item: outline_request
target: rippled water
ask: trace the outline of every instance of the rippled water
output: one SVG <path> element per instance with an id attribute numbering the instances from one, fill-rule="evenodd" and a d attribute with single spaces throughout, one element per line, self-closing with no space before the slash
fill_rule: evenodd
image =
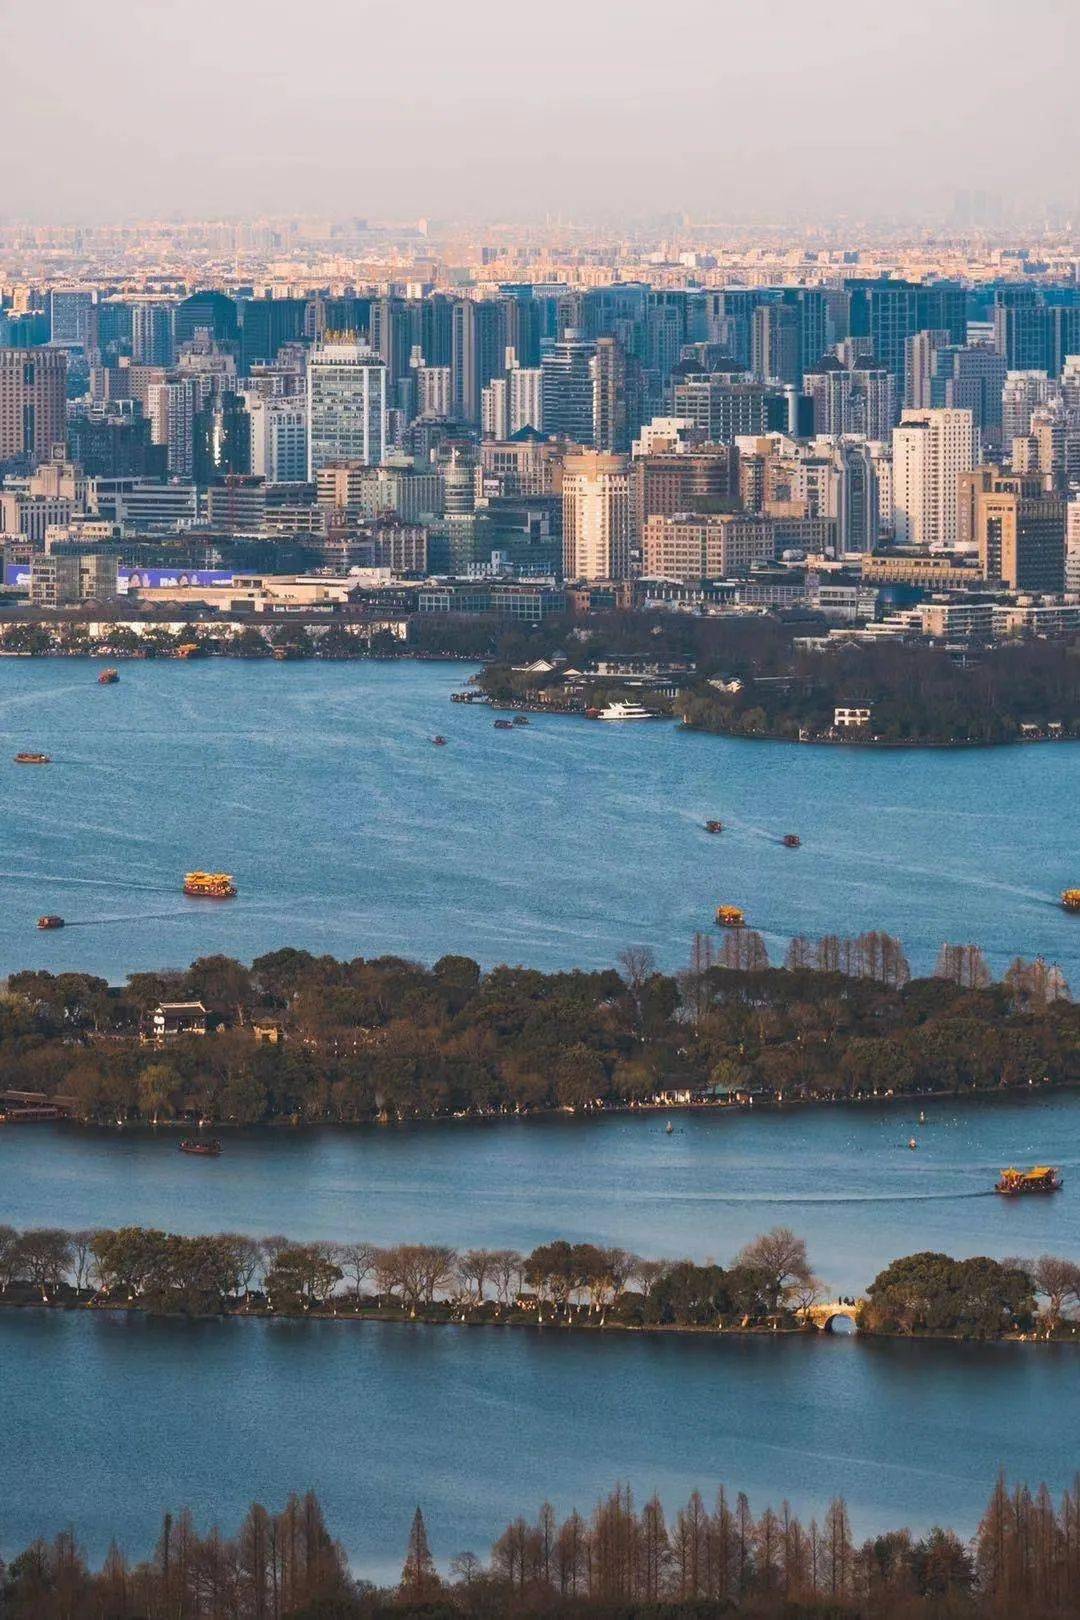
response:
<path id="1" fill-rule="evenodd" d="M 92 664 L 0 660 L 0 756 L 35 747 L 54 755 L 47 771 L 0 765 L 0 971 L 37 964 L 121 975 L 221 950 L 245 958 L 287 943 L 342 954 L 469 952 L 484 962 L 606 966 L 626 943 L 647 943 L 674 969 L 721 897 L 743 905 L 777 951 L 791 932 L 894 930 L 925 970 L 943 939 L 981 941 L 997 965 L 1040 951 L 1080 978 L 1080 923 L 1055 907 L 1057 891 L 1080 878 L 1071 831 L 1079 755 L 1074 748 L 876 754 L 697 738 L 666 724 L 620 728 L 545 717 L 511 733 L 493 731 L 490 713 L 447 703 L 465 669 L 416 665 L 126 664 L 116 687 L 97 688 Z M 277 1505 L 289 1489 L 316 1486 L 359 1569 L 384 1578 L 420 1499 L 440 1558 L 486 1545 L 508 1516 L 543 1500 L 585 1507 L 618 1477 L 676 1500 L 720 1481 L 810 1513 L 844 1490 L 860 1531 L 943 1518 L 970 1532 L 999 1466 L 1060 1488 L 1076 1467 L 1080 1382 L 1072 1348 L 681 1339 L 334 1324 L 178 1323 L 0 1310 L 0 1551 L 73 1521 L 97 1556 L 115 1531 L 136 1554 L 149 1548 L 161 1509 L 187 1502 L 231 1528 L 254 1493 Z M 220 1161 L 183 1159 L 167 1132 L 0 1131 L 0 1221 L 76 1226 L 141 1221 L 173 1228 L 527 1246 L 554 1235 L 624 1244 L 645 1254 L 727 1258 L 752 1234 L 783 1219 L 806 1236 L 815 1265 L 833 1287 L 853 1293 L 895 1254 L 928 1247 L 966 1254 L 1079 1253 L 1080 1099 L 1064 1096 L 928 1107 L 925 1127 L 910 1107 L 806 1110 L 779 1115 L 677 1115 L 671 1137 L 658 1116 L 230 1135 Z M 1064 1167 L 1066 1191 L 1051 1199 L 1004 1202 L 988 1191 L 1002 1164 L 1042 1160 Z M 233 870 L 241 898 L 221 907 L 183 901 L 178 878 L 193 865 Z M 65 932 L 39 935 L 33 921 L 46 910 L 67 916 Z M 709 815 L 728 824 L 720 839 L 701 832 Z M 776 842 L 789 829 L 804 839 L 796 853 Z"/>
<path id="2" fill-rule="evenodd" d="M 467 666 L 405 664 L 125 663 L 118 686 L 98 688 L 95 663 L 0 659 L 0 762 L 20 749 L 41 748 L 55 759 L 47 770 L 0 764 L 0 968 L 61 964 L 116 976 L 218 950 L 245 957 L 288 943 L 344 954 L 401 951 L 430 961 L 447 950 L 541 966 L 608 965 L 626 943 L 649 943 L 668 968 L 685 962 L 694 929 L 708 926 L 719 898 L 742 904 L 778 955 L 790 933 L 852 932 L 879 925 L 902 936 L 917 967 L 930 968 L 942 939 L 980 941 L 1001 968 L 1019 951 L 1059 959 L 1080 978 L 1080 922 L 1057 909 L 1057 893 L 1080 877 L 1072 830 L 1080 754 L 1072 745 L 989 750 L 877 752 L 745 742 L 685 734 L 672 724 L 604 725 L 546 716 L 511 732 L 494 731 L 490 711 L 448 704 Z M 242 892 L 229 906 L 185 901 L 177 891 L 182 872 L 193 866 L 232 869 Z M 66 932 L 42 936 L 33 923 L 47 909 L 68 917 Z M 711 839 L 700 826 L 711 815 L 725 820 L 725 834 Z M 802 849 L 789 852 L 777 840 L 789 829 L 802 835 Z M 449 738 L 445 750 L 429 745 L 436 730 Z"/>
<path id="3" fill-rule="evenodd" d="M 965 1533 L 973 1532 L 1001 1461 L 1018 1475 L 1062 1489 L 1075 1471 L 1080 1408 L 1076 1352 L 1071 1346 L 867 1344 L 851 1339 L 792 1340 L 605 1337 L 548 1330 L 428 1328 L 374 1324 L 175 1323 L 112 1315 L 0 1311 L 0 1501 L 0 1552 L 9 1553 L 39 1531 L 74 1522 L 93 1555 L 102 1556 L 114 1532 L 132 1553 L 151 1549 L 163 1508 L 189 1503 L 202 1524 L 234 1528 L 253 1495 L 277 1507 L 291 1488 L 315 1487 L 358 1570 L 380 1579 L 397 1578 L 411 1514 L 420 1501 L 440 1561 L 467 1547 L 483 1553 L 510 1517 L 549 1498 L 562 1513 L 575 1504 L 584 1511 L 618 1479 L 630 1482 L 640 1502 L 656 1488 L 673 1510 L 696 1484 L 710 1497 L 719 1483 L 747 1490 L 757 1508 L 786 1496 L 800 1514 L 822 1513 L 831 1492 L 845 1492 L 858 1535 L 907 1523 L 918 1532 L 944 1517 Z"/>
<path id="4" fill-rule="evenodd" d="M 0 1132 L 0 1217 L 21 1227 L 60 1220 L 69 1227 L 139 1223 L 192 1232 L 224 1230 L 384 1242 L 416 1240 L 524 1248 L 555 1237 L 618 1244 L 648 1255 L 730 1258 L 749 1237 L 782 1221 L 806 1237 L 815 1267 L 830 1285 L 847 1293 L 863 1288 L 881 1267 L 900 1254 L 933 1247 L 955 1254 L 1080 1254 L 1080 1096 L 1064 1093 L 1018 1100 L 926 1104 L 926 1126 L 917 1121 L 918 1106 L 809 1108 L 782 1113 L 675 1113 L 670 1137 L 658 1115 L 613 1115 L 593 1120 L 549 1119 L 302 1131 L 274 1128 L 228 1134 L 220 1160 L 193 1160 L 177 1152 L 175 1132 L 88 1132 L 76 1127 L 28 1127 Z M 1065 1191 L 1045 1198 L 1002 1200 L 990 1190 L 1003 1164 L 1049 1162 L 1063 1168 Z M 920 1146 L 914 1154 L 905 1145 L 914 1131 Z"/>

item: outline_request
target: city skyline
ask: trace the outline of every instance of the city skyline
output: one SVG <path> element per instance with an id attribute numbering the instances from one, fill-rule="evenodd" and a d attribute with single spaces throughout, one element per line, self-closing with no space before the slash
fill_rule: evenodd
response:
<path id="1" fill-rule="evenodd" d="M 36 16 L 17 7 L 2 26 L 9 59 L 21 67 L 7 88 L 6 111 L 35 161 L 6 175 L 4 215 L 38 222 L 168 214 L 196 217 L 285 209 L 410 216 L 537 218 L 549 213 L 619 218 L 682 210 L 722 219 L 1013 217 L 1011 195 L 1021 193 L 1035 216 L 1047 207 L 1075 213 L 1078 189 L 1067 159 L 1080 130 L 1068 65 L 1079 41 L 1076 10 L 1059 0 L 1032 0 L 1018 29 L 971 3 L 932 12 L 925 0 L 877 16 L 845 0 L 822 20 L 785 0 L 763 15 L 693 0 L 679 12 L 678 40 L 663 45 L 664 28 L 653 13 L 573 8 L 559 0 L 536 22 L 480 0 L 465 15 L 425 5 L 405 13 L 333 3 L 319 12 L 321 31 L 302 33 L 281 0 L 222 8 L 195 0 L 180 11 L 146 7 L 109 29 L 110 5 L 88 9 L 60 0 L 52 18 L 66 45 L 62 52 L 43 52 Z M 1025 119 L 1019 141 L 1007 106 L 1052 107 L 1054 116 Z M 107 161 L 74 165 L 75 152 L 98 151 Z"/>

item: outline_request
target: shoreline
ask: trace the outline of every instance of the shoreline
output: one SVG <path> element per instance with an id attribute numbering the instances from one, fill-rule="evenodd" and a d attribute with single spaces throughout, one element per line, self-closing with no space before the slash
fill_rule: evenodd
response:
<path id="1" fill-rule="evenodd" d="M 492 655 L 408 651 L 396 652 L 362 650 L 321 658 L 315 653 L 276 659 L 270 651 L 263 657 L 217 648 L 186 659 L 166 651 L 114 652 L 74 651 L 58 646 L 36 653 L 0 650 L 0 658 L 139 664 L 149 662 L 178 663 L 203 663 L 217 660 L 253 664 L 281 664 L 402 663 L 472 665 L 479 671 L 495 662 Z M 657 713 L 651 718 L 673 722 L 680 731 L 735 741 L 761 742 L 885 751 L 938 751 L 1006 748 L 1043 743 L 1080 742 L 1080 735 L 1017 737 L 994 740 L 972 739 L 862 739 L 821 734 L 791 736 L 775 733 L 722 731 L 688 723 L 678 713 Z M 498 712 L 520 712 L 569 719 L 589 719 L 584 709 L 561 708 L 524 698 L 498 698 L 485 694 L 470 701 Z"/>
<path id="2" fill-rule="evenodd" d="M 825 1338 L 850 1338 L 867 1343 L 923 1343 L 984 1346 L 996 1344 L 1013 1344 L 1080 1347 L 1080 1322 L 1075 1323 L 1070 1335 L 1004 1334 L 991 1338 L 968 1337 L 946 1333 L 896 1333 L 866 1332 L 856 1327 L 849 1333 L 833 1334 L 827 1325 L 805 1322 L 795 1324 L 727 1327 L 677 1323 L 639 1323 L 618 1321 L 560 1320 L 538 1321 L 525 1312 L 512 1312 L 501 1318 L 480 1318 L 425 1311 L 409 1314 L 402 1310 L 381 1309 L 280 1311 L 259 1306 L 214 1312 L 151 1311 L 136 1302 L 122 1303 L 117 1301 L 13 1299 L 0 1295 L 0 1311 L 31 1311 L 134 1316 L 160 1322 L 191 1323 L 242 1321 L 355 1325 L 371 1324 L 415 1328 L 451 1327 L 477 1329 L 521 1330 L 539 1333 L 654 1336 L 659 1335 L 700 1339 L 802 1339 L 813 1343 Z"/>
<path id="3" fill-rule="evenodd" d="M 1079 1091 L 1080 1079 L 1045 1084 L 867 1094 L 841 1097 L 823 1096 L 792 1097 L 756 1096 L 746 1101 L 720 1101 L 624 1102 L 580 1110 L 566 1106 L 536 1107 L 520 1112 L 504 1111 L 424 1114 L 404 1117 L 337 1120 L 277 1116 L 258 1121 L 166 1119 L 109 1124 L 67 1116 L 49 1120 L 6 1121 L 0 1116 L 0 1128 L 59 1126 L 117 1136 L 133 1133 L 212 1131 L 226 1133 L 266 1131 L 385 1130 L 422 1126 L 499 1125 L 532 1121 L 578 1123 L 616 1116 L 681 1114 L 779 1114 L 805 1109 L 886 1106 L 908 1103 L 1011 1101 Z"/>

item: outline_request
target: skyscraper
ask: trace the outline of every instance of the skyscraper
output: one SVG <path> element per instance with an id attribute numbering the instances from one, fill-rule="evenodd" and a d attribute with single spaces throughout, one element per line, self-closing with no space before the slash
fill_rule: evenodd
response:
<path id="1" fill-rule="evenodd" d="M 15 460 L 31 463 L 49 458 L 56 446 L 64 443 L 66 438 L 66 391 L 67 355 L 62 349 L 44 347 L 32 350 L 0 349 L 0 463 Z"/>
<path id="2" fill-rule="evenodd" d="M 893 432 L 893 488 L 895 537 L 898 545 L 951 546 L 956 544 L 959 489 L 959 475 L 975 465 L 975 440 L 971 411 L 944 408 L 924 411 L 904 410 L 900 424 Z"/>
<path id="3" fill-rule="evenodd" d="M 329 333 L 326 340 L 315 349 L 309 362 L 307 376 L 308 453 L 308 480 L 313 482 L 319 468 L 331 462 L 350 460 L 374 466 L 383 460 L 386 442 L 386 367 L 380 358 L 370 349 L 355 340 Z"/>
<path id="4" fill-rule="evenodd" d="M 541 363 L 543 427 L 546 433 L 564 435 L 579 444 L 591 445 L 593 441 L 593 380 L 591 363 L 596 351 L 595 343 L 582 339 L 577 328 L 569 328 L 564 338 L 551 344 L 543 355 Z"/>
<path id="5" fill-rule="evenodd" d="M 784 303 L 760 304 L 754 311 L 752 325 L 751 369 L 755 379 L 761 382 L 795 383 L 802 377 L 801 330 L 800 312 L 794 305 Z"/>
<path id="6" fill-rule="evenodd" d="M 589 450 L 566 456 L 563 474 L 563 517 L 564 575 L 569 579 L 624 579 L 631 574 L 631 508 L 630 463 L 628 457 Z"/>
<path id="7" fill-rule="evenodd" d="M 608 452 L 628 454 L 641 425 L 644 408 L 641 366 L 616 337 L 604 336 L 596 340 L 596 351 L 591 362 L 593 386 L 593 443 L 596 448 Z"/>
<path id="8" fill-rule="evenodd" d="M 175 305 L 143 301 L 132 305 L 132 361 L 137 365 L 170 366 L 174 359 L 173 318 Z"/>

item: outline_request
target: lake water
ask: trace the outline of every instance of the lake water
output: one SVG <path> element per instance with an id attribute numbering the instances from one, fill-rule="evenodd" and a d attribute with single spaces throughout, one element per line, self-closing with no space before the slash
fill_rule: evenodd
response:
<path id="1" fill-rule="evenodd" d="M 610 964 L 626 943 L 648 943 L 674 969 L 720 898 L 742 904 L 778 953 L 789 934 L 889 928 L 925 971 L 943 939 L 980 941 L 1000 969 L 1017 953 L 1047 955 L 1080 980 L 1080 923 L 1056 908 L 1057 891 L 1080 878 L 1072 831 L 1079 754 L 1070 746 L 980 752 L 876 753 L 719 741 L 662 724 L 624 728 L 542 717 L 511 733 L 493 731 L 491 713 L 447 702 L 466 670 L 434 665 L 125 664 L 118 686 L 98 689 L 90 663 L 0 660 L 0 750 L 44 749 L 55 761 L 47 771 L 0 765 L 0 972 L 38 965 L 121 975 L 221 951 L 246 958 L 288 943 L 342 955 L 402 952 L 430 961 L 447 951 L 549 967 Z M 543 1500 L 585 1508 L 619 1477 L 669 1503 L 722 1482 L 808 1514 L 845 1491 L 859 1532 L 944 1518 L 971 1532 L 999 1467 L 1059 1489 L 1075 1471 L 1080 1385 L 1072 1347 L 684 1339 L 334 1324 L 180 1323 L 29 1311 L 0 1313 L 0 1551 L 72 1522 L 97 1557 L 115 1532 L 135 1554 L 150 1548 L 160 1510 L 186 1503 L 232 1529 L 253 1494 L 277 1506 L 289 1490 L 316 1486 L 358 1569 L 388 1578 L 419 1499 L 439 1557 L 486 1547 L 508 1517 Z M 753 1233 L 784 1220 L 807 1238 L 814 1264 L 833 1288 L 854 1293 L 895 1255 L 921 1248 L 1000 1255 L 1079 1251 L 1080 1098 L 1061 1096 L 928 1106 L 925 1127 L 908 1107 L 677 1116 L 671 1137 L 658 1116 L 231 1135 L 219 1162 L 183 1159 L 168 1132 L 0 1131 L 0 1222 L 78 1226 L 138 1221 L 179 1230 L 528 1246 L 554 1236 L 623 1244 L 645 1254 L 727 1258 Z M 1063 1166 L 1066 1191 L 1047 1200 L 1001 1201 L 988 1191 L 1002 1164 L 1043 1160 Z M 195 865 L 234 871 L 241 898 L 221 907 L 184 901 L 179 877 Z M 68 918 L 65 932 L 39 935 L 33 922 L 45 910 Z M 700 830 L 709 815 L 728 824 L 720 839 Z M 804 839 L 796 853 L 776 842 L 789 829 Z"/>
<path id="2" fill-rule="evenodd" d="M 70 1228 L 137 1223 L 186 1232 L 229 1230 L 307 1238 L 448 1242 L 458 1246 L 531 1246 L 557 1237 L 617 1244 L 649 1256 L 729 1259 L 746 1240 L 775 1224 L 788 1224 L 807 1239 L 813 1264 L 832 1288 L 855 1294 L 896 1256 L 925 1248 L 968 1254 L 1080 1254 L 1080 1096 L 1063 1093 L 1014 1100 L 926 1104 L 926 1126 L 917 1123 L 918 1106 L 809 1108 L 782 1113 L 675 1113 L 670 1137 L 659 1115 L 612 1115 L 592 1120 L 548 1119 L 298 1131 L 280 1127 L 228 1134 L 220 1160 L 193 1160 L 177 1151 L 175 1131 L 86 1131 L 71 1125 L 0 1130 L 0 1218 L 20 1227 L 59 1222 Z M 1002 1165 L 1052 1162 L 1064 1170 L 1065 1190 L 1051 1197 L 1006 1201 L 991 1191 Z M 906 1145 L 913 1131 L 921 1145 L 913 1154 Z"/>
<path id="3" fill-rule="evenodd" d="M 412 1511 L 420 1501 L 440 1561 L 467 1547 L 483 1554 L 510 1517 L 550 1499 L 559 1510 L 588 1509 L 617 1480 L 630 1481 L 640 1502 L 656 1488 L 672 1510 L 697 1486 L 711 1498 L 718 1483 L 747 1490 L 757 1508 L 786 1496 L 800 1514 L 822 1513 L 832 1491 L 844 1490 L 858 1535 L 906 1523 L 919 1532 L 945 1515 L 964 1533 L 973 1532 L 1001 1461 L 1019 1476 L 1063 1488 L 1075 1472 L 1080 1397 L 1073 1347 L 874 1344 L 824 1336 L 819 1340 L 607 1338 L 554 1330 L 428 1328 L 375 1324 L 193 1323 L 27 1310 L 0 1312 L 0 1551 L 9 1554 L 39 1531 L 74 1523 L 92 1555 L 101 1557 L 114 1533 L 133 1554 L 151 1550 L 163 1508 L 191 1504 L 201 1524 L 234 1529 L 252 1496 L 279 1507 L 290 1490 L 315 1486 L 358 1571 L 381 1580 L 397 1577 Z"/>
<path id="4" fill-rule="evenodd" d="M 733 741 L 684 733 L 673 724 L 608 725 L 536 716 L 528 728 L 495 732 L 490 711 L 447 702 L 469 668 L 442 664 L 124 663 L 118 686 L 98 688 L 92 661 L 0 659 L 0 971 L 26 966 L 75 967 L 118 978 L 132 969 L 182 964 L 214 950 L 246 958 L 287 943 L 342 955 L 402 952 L 431 961 L 447 950 L 538 966 L 608 965 L 627 943 L 650 945 L 668 969 L 686 962 L 694 930 L 709 927 L 719 899 L 743 905 L 779 960 L 788 935 L 885 928 L 904 939 L 915 967 L 929 970 L 942 940 L 981 942 L 999 970 L 1017 953 L 1047 955 L 1080 980 L 1080 921 L 1057 908 L 1058 891 L 1080 879 L 1073 829 L 1080 751 L 1070 745 L 987 750 L 880 752 Z M 177 889 L 191 867 L 232 870 L 241 896 L 227 906 L 185 901 Z M 26 748 L 50 753 L 50 769 L 17 768 L 5 761 Z M 38 934 L 34 921 L 47 910 L 68 918 L 64 933 Z M 725 834 L 710 839 L 700 824 L 710 816 L 725 820 Z M 777 840 L 788 830 L 800 833 L 803 848 L 789 852 Z"/>

